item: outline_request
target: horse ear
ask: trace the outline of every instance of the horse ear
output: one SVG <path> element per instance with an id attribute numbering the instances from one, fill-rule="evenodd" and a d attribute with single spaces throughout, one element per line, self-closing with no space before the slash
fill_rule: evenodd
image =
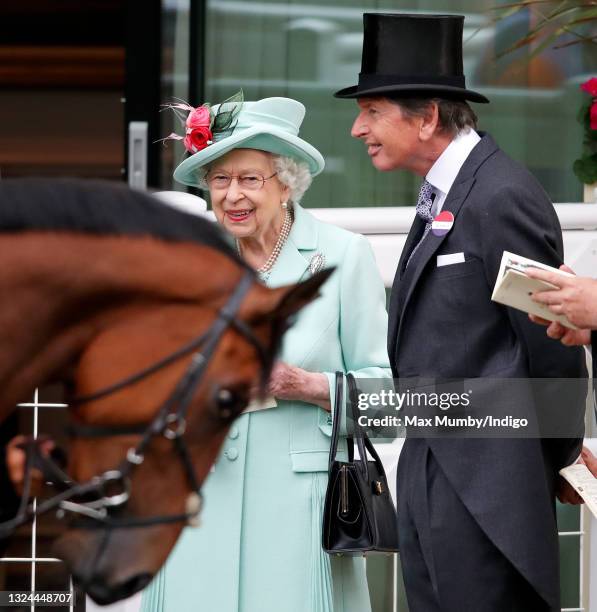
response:
<path id="1" fill-rule="evenodd" d="M 330 276 L 334 272 L 335 268 L 331 267 L 316 273 L 308 279 L 293 285 L 277 288 L 279 289 L 273 290 L 282 294 L 277 305 L 269 315 L 278 320 L 284 321 L 296 313 L 306 305 L 319 296 L 319 289 Z"/>

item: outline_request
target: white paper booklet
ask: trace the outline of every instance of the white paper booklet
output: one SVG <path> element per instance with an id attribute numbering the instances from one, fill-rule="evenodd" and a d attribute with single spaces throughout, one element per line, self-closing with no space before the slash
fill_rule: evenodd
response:
<path id="1" fill-rule="evenodd" d="M 577 329 L 565 316 L 552 313 L 546 305 L 535 302 L 531 299 L 531 294 L 536 291 L 555 288 L 551 283 L 531 278 L 526 275 L 527 268 L 532 267 L 543 269 L 565 276 L 574 276 L 569 273 L 512 253 L 504 251 L 501 262 L 500 268 L 491 299 L 495 302 L 527 312 L 551 321 L 557 321 L 568 328 Z"/>
<path id="2" fill-rule="evenodd" d="M 567 480 L 584 501 L 586 505 L 596 518 L 597 516 L 597 479 L 589 470 L 586 465 L 578 463 L 559 470 L 560 475 Z"/>

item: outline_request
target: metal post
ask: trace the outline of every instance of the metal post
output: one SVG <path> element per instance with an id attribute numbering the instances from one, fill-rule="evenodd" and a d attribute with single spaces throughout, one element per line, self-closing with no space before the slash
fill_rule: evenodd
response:
<path id="1" fill-rule="evenodd" d="M 144 121 L 133 121 L 129 123 L 128 132 L 128 183 L 131 188 L 143 190 L 147 189 L 148 143 L 148 123 Z"/>

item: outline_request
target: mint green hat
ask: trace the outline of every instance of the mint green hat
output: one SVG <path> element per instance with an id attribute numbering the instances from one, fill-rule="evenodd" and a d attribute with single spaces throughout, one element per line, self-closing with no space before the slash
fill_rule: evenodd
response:
<path id="1" fill-rule="evenodd" d="M 174 171 L 173 178 L 184 185 L 199 186 L 197 169 L 210 163 L 234 149 L 240 148 L 255 149 L 289 157 L 307 163 L 312 177 L 318 174 L 324 169 L 324 159 L 318 150 L 298 136 L 299 129 L 305 115 L 305 108 L 303 104 L 293 99 L 280 97 L 272 97 L 253 102 L 244 102 L 236 118 L 236 124 L 232 132 L 225 135 L 214 134 L 214 142 L 185 159 Z M 211 109 L 217 114 L 219 104 Z"/>

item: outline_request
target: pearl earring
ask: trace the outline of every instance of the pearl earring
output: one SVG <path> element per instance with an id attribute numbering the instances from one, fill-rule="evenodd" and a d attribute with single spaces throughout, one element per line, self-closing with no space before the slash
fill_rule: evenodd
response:
<path id="1" fill-rule="evenodd" d="M 282 202 L 281 205 L 282 209 L 286 210 L 288 207 L 288 203 L 286 202 Z"/>

